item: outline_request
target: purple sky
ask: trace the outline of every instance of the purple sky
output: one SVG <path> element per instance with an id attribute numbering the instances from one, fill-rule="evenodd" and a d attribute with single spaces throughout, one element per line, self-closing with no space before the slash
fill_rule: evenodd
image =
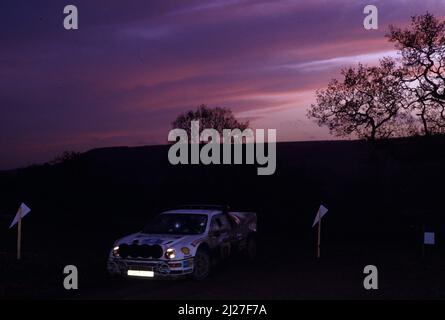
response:
<path id="1" fill-rule="evenodd" d="M 305 116 L 307 107 L 314 101 L 314 91 L 325 86 L 330 78 L 337 76 L 341 67 L 358 62 L 373 63 L 381 56 L 394 54 L 393 47 L 384 37 L 388 24 L 407 25 L 410 15 L 431 12 L 445 17 L 445 3 L 441 0 L 393 0 L 389 1 L 329 0 L 258 1 L 228 0 L 204 1 L 133 0 L 37 1 L 3 0 L 0 4 L 1 42 L 0 67 L 0 170 L 50 160 L 65 150 L 84 151 L 95 147 L 156 144 L 165 143 L 171 122 L 177 114 L 201 104 L 231 108 L 239 118 L 251 119 L 252 128 L 276 128 L 279 141 L 332 139 L 326 129 L 319 128 Z M 63 28 L 63 6 L 74 3 L 79 8 L 79 30 L 67 31 Z M 363 9 L 366 4 L 375 4 L 379 9 L 379 31 L 368 31 L 363 28 Z"/>

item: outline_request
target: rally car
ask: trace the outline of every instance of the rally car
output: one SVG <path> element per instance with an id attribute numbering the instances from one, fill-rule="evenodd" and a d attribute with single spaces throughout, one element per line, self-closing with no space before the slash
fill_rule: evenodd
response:
<path id="1" fill-rule="evenodd" d="M 208 276 L 211 266 L 232 254 L 239 253 L 252 260 L 256 254 L 256 242 L 257 220 L 256 214 L 252 212 L 235 212 L 221 206 L 184 206 L 179 208 L 162 212 L 144 227 L 142 231 L 127 236 L 116 241 L 109 255 L 107 267 L 110 274 L 132 277 L 163 278 L 169 278 L 187 276 L 197 280 L 202 280 Z"/>

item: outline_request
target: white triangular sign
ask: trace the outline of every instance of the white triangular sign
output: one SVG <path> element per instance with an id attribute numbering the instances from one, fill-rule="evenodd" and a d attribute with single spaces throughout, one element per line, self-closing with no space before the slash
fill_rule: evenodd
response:
<path id="1" fill-rule="evenodd" d="M 22 203 L 19 208 L 17 213 L 9 228 L 11 228 L 17 223 L 19 219 L 19 214 L 21 217 L 22 218 L 28 214 L 31 210 L 30 208 L 25 205 L 27 204 Z"/>
<path id="2" fill-rule="evenodd" d="M 312 226 L 313 228 L 320 220 L 328 211 L 327 207 L 326 209 L 323 205 L 321 205 L 318 211 Z"/>

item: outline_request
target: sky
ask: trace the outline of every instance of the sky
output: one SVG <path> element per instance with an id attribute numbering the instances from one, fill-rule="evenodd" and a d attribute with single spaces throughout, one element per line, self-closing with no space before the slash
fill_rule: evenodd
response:
<path id="1" fill-rule="evenodd" d="M 319 128 L 314 121 L 306 117 L 307 108 L 315 101 L 315 90 L 324 88 L 330 79 L 338 77 L 341 68 L 358 63 L 375 64 L 382 56 L 396 56 L 396 51 L 384 36 L 390 23 L 401 26 L 408 25 L 411 16 L 429 11 L 440 17 L 445 17 L 445 2 L 441 0 L 388 0 L 382 1 L 334 0 L 216 0 L 212 1 L 180 0 L 130 0 L 40 1 L 1 0 L 0 9 L 0 170 L 49 161 L 67 149 L 81 152 L 98 147 L 166 144 L 171 123 L 178 114 L 202 104 L 231 108 L 238 119 L 250 121 L 252 128 L 276 129 L 278 141 L 334 140 L 326 128 Z M 79 13 L 79 30 L 65 30 L 63 26 L 63 7 L 69 4 L 77 5 Z M 365 30 L 363 26 L 363 8 L 368 4 L 375 4 L 379 11 L 379 30 Z"/>

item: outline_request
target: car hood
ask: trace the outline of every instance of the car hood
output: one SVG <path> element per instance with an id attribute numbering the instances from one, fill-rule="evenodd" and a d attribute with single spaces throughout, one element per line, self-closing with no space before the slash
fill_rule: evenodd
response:
<path id="1" fill-rule="evenodd" d="M 155 245 L 157 244 L 163 246 L 173 246 L 178 243 L 183 242 L 187 242 L 187 240 L 193 241 L 197 237 L 194 235 L 179 235 L 157 234 L 147 234 L 141 232 L 132 234 L 116 241 L 116 245 L 129 244 L 140 244 Z"/>

